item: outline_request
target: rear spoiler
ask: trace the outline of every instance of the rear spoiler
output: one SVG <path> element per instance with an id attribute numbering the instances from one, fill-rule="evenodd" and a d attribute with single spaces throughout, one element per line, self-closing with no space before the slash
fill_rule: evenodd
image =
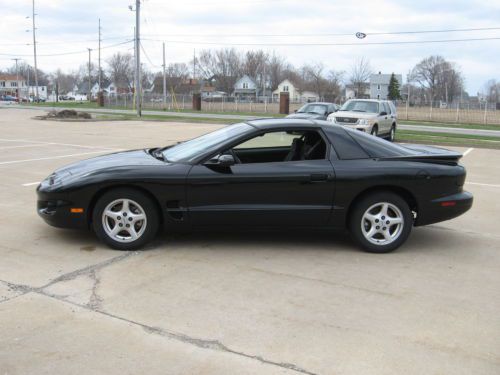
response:
<path id="1" fill-rule="evenodd" d="M 463 155 L 457 152 L 449 151 L 450 152 L 435 154 L 422 154 L 399 156 L 379 158 L 379 160 L 386 160 L 395 161 L 393 160 L 410 161 L 428 163 L 441 164 L 452 165 L 456 165 Z"/>

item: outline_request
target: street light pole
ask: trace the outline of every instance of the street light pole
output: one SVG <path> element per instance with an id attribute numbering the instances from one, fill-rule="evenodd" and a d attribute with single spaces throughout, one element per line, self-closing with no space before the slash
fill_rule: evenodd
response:
<path id="1" fill-rule="evenodd" d="M 167 97 L 166 84 L 166 65 L 165 48 L 165 44 L 163 41 L 163 100 L 164 110 L 166 110 L 166 101 Z"/>
<path id="2" fill-rule="evenodd" d="M 38 87 L 38 82 L 37 61 L 36 39 L 35 15 L 35 0 L 32 0 L 32 21 L 33 37 L 34 57 L 34 65 L 35 85 L 36 98 L 37 100 L 39 96 Z"/>
<path id="3" fill-rule="evenodd" d="M 20 88 L 19 81 L 18 65 L 18 62 L 19 58 L 12 58 L 14 59 L 11 59 L 15 61 L 16 77 L 16 96 L 19 101 Z"/>
<path id="4" fill-rule="evenodd" d="M 91 50 L 92 52 L 91 48 L 87 48 L 89 53 L 88 70 L 88 98 L 89 104 L 91 101 Z"/>
<path id="5" fill-rule="evenodd" d="M 135 41 L 136 63 L 136 104 L 137 116 L 141 117 L 141 79 L 140 48 L 140 0 L 136 0 L 136 9 L 135 7 L 136 15 L 136 30 Z"/>

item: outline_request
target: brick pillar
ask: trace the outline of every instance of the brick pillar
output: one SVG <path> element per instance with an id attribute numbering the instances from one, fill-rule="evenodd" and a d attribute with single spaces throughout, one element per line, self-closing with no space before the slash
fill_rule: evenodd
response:
<path id="1" fill-rule="evenodd" d="M 287 92 L 280 92 L 280 102 L 279 113 L 282 114 L 289 114 L 289 108 L 290 102 L 289 93 Z"/>
<path id="2" fill-rule="evenodd" d="M 195 93 L 194 95 L 193 93 L 192 104 L 192 109 L 197 111 L 201 111 L 201 94 L 199 93 Z"/>

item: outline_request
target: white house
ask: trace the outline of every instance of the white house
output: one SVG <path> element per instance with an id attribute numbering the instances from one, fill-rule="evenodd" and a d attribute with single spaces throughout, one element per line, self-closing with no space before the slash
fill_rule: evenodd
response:
<path id="1" fill-rule="evenodd" d="M 27 88 L 27 84 L 26 79 L 21 76 L 12 75 L 6 74 L 0 74 L 0 95 L 5 95 L 18 96 L 26 95 Z M 18 91 L 19 88 L 19 93 Z"/>
<path id="2" fill-rule="evenodd" d="M 309 91 L 302 91 L 288 79 L 286 79 L 279 83 L 277 89 L 273 91 L 272 96 L 273 94 L 273 101 L 279 101 L 280 96 L 282 92 L 289 92 L 290 102 L 310 102 L 319 101 L 319 94 Z"/>
<path id="3" fill-rule="evenodd" d="M 388 90 L 392 74 L 383 74 L 380 72 L 377 74 L 372 74 L 370 77 L 370 98 L 375 99 L 379 99 L 386 100 L 389 93 L 389 90 Z M 402 85 L 402 74 L 395 74 L 395 77 L 399 83 L 400 89 Z"/>
<path id="4" fill-rule="evenodd" d="M 257 98 L 259 90 L 257 83 L 253 79 L 247 75 L 243 75 L 236 83 L 235 82 L 233 95 L 237 98 L 241 100 L 254 100 Z"/>

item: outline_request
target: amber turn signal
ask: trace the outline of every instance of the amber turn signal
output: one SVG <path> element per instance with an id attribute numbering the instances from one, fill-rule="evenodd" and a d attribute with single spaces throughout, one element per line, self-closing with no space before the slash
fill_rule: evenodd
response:
<path id="1" fill-rule="evenodd" d="M 84 209 L 82 208 L 71 208 L 70 211 L 72 213 L 83 213 L 84 211 Z"/>

